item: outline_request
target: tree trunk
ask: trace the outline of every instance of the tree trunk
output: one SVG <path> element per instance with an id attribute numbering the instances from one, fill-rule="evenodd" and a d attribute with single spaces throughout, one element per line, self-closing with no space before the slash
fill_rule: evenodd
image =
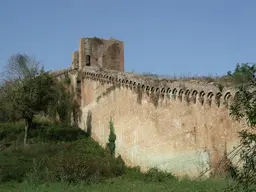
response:
<path id="1" fill-rule="evenodd" d="M 24 141 L 24 146 L 28 145 L 27 144 L 28 133 L 30 128 L 31 128 L 32 120 L 32 118 L 26 118 L 25 121 L 25 126 Z"/>

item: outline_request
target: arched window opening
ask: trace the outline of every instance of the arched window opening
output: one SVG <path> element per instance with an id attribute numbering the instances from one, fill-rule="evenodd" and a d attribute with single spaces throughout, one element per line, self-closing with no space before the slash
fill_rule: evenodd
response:
<path id="1" fill-rule="evenodd" d="M 91 66 L 91 60 L 90 55 L 86 55 L 86 66 Z"/>

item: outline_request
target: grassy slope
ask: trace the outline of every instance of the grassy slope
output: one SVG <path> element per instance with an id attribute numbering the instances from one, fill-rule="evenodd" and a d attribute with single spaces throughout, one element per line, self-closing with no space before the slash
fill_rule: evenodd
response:
<path id="1" fill-rule="evenodd" d="M 107 182 L 96 184 L 86 185 L 84 184 L 68 185 L 64 183 L 59 183 L 43 184 L 38 186 L 34 185 L 34 186 L 27 183 L 7 183 L 0 186 L 0 192 L 10 191 L 14 192 L 19 191 L 34 192 L 34 191 L 43 192 L 47 191 L 52 192 L 63 192 L 61 191 L 76 192 L 83 191 L 98 192 L 102 191 L 107 192 L 134 191 L 138 192 L 142 191 L 149 192 L 161 191 L 189 192 L 193 192 L 197 191 L 204 192 L 222 191 L 225 186 L 225 182 L 221 181 L 213 181 L 213 180 L 201 182 L 183 181 L 178 181 L 180 182 L 175 181 L 153 182 L 148 182 L 137 180 L 132 181 L 128 179 L 116 179 L 111 182 Z"/>
<path id="2" fill-rule="evenodd" d="M 94 141 L 87 137 L 85 133 L 77 129 L 58 126 L 39 126 L 30 132 L 29 136 L 31 145 L 29 149 L 24 150 L 22 146 L 23 128 L 21 124 L 0 124 L 0 154 L 0 191 L 80 191 L 222 191 L 226 185 L 226 181 L 209 180 L 205 181 L 194 181 L 186 180 L 178 181 L 170 174 L 161 173 L 154 170 L 144 175 L 136 169 L 123 168 L 121 163 L 112 157 Z M 55 179 L 64 174 L 66 180 L 71 173 L 71 179 L 75 179 L 77 184 L 69 185 L 65 182 L 61 182 Z M 49 177 L 45 176 L 44 167 L 54 170 Z M 35 162 L 40 162 L 45 159 L 43 166 L 34 166 Z M 87 183 L 82 184 L 82 179 L 85 179 Z M 84 174 L 87 176 L 83 178 L 80 173 Z M 80 172 L 83 167 L 85 172 Z"/>

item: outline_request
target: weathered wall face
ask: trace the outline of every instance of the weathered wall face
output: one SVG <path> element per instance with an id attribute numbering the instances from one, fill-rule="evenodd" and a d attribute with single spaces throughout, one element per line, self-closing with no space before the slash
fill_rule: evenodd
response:
<path id="1" fill-rule="evenodd" d="M 74 69 L 78 69 L 79 67 L 79 51 L 75 51 L 74 53 L 73 51 L 72 58 L 72 68 Z"/>
<path id="2" fill-rule="evenodd" d="M 107 143 L 109 132 L 109 120 L 113 119 L 117 137 L 116 146 L 117 144 L 116 152 L 121 155 L 127 164 L 133 166 L 140 166 L 144 171 L 151 167 L 157 167 L 171 172 L 177 175 L 182 176 L 187 175 L 193 177 L 197 176 L 201 173 L 210 168 L 217 168 L 222 159 L 239 143 L 237 132 L 246 127 L 244 122 L 239 123 L 230 118 L 227 108 L 235 94 L 235 90 L 229 89 L 224 89 L 221 93 L 215 85 L 183 81 L 173 81 L 166 79 L 161 79 L 145 77 L 131 73 L 124 73 L 116 71 L 104 71 L 94 68 L 86 68 L 83 72 L 73 71 L 73 75 L 77 74 L 83 79 L 81 85 L 82 90 L 81 99 L 81 106 L 82 114 L 79 126 L 86 131 L 88 113 L 91 114 L 92 135 L 94 139 L 103 145 Z"/>
<path id="3" fill-rule="evenodd" d="M 81 40 L 80 38 L 79 52 L 78 57 L 79 55 L 79 69 L 90 66 L 98 67 L 106 69 L 116 70 L 120 71 L 124 71 L 124 48 L 123 43 L 122 41 L 114 40 L 106 40 L 98 38 L 82 38 Z"/>

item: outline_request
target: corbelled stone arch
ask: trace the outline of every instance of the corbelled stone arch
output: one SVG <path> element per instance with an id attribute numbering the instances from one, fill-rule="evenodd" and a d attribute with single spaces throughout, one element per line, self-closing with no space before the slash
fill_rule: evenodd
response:
<path id="1" fill-rule="evenodd" d="M 137 91 L 137 101 L 140 105 L 142 102 L 142 97 L 143 91 L 142 86 L 140 82 L 136 83 L 135 86 L 137 83 L 136 93 Z"/>
<path id="2" fill-rule="evenodd" d="M 166 89 L 164 87 L 161 89 L 161 93 L 164 94 L 166 93 Z"/>
<path id="3" fill-rule="evenodd" d="M 167 88 L 166 93 L 171 93 L 172 89 L 171 91 L 171 88 Z"/>
<path id="4" fill-rule="evenodd" d="M 170 99 L 171 95 L 172 89 L 168 87 L 166 91 L 166 94 L 169 99 Z"/>
<path id="5" fill-rule="evenodd" d="M 186 95 L 190 96 L 190 90 L 187 89 L 185 92 L 185 96 Z"/>
<path id="6" fill-rule="evenodd" d="M 110 83 L 111 81 L 114 85 L 115 81 L 115 77 L 111 76 L 110 75 L 109 81 L 110 79 Z"/>
<path id="7" fill-rule="evenodd" d="M 129 80 L 127 79 L 126 78 L 125 83 L 126 88 L 129 88 Z"/>
<path id="8" fill-rule="evenodd" d="M 142 83 L 141 87 L 144 92 L 146 86 L 143 84 Z"/>
<path id="9" fill-rule="evenodd" d="M 160 94 L 160 98 L 163 99 L 164 99 L 166 91 L 165 87 L 163 87 L 159 89 Z"/>
<path id="10" fill-rule="evenodd" d="M 192 100 L 194 104 L 196 103 L 196 99 L 198 94 L 198 91 L 197 90 L 193 90 L 192 93 Z"/>
<path id="11" fill-rule="evenodd" d="M 227 101 L 232 97 L 230 96 L 232 96 L 230 91 L 227 91 L 224 96 L 224 100 Z"/>
<path id="12" fill-rule="evenodd" d="M 131 80 L 130 79 L 129 84 L 130 89 L 132 89 L 133 85 L 133 81 Z"/>
<path id="13" fill-rule="evenodd" d="M 99 79 L 100 77 L 101 82 L 104 82 L 104 75 L 100 73 L 99 75 Z"/>
<path id="14" fill-rule="evenodd" d="M 175 88 L 172 90 L 172 96 L 174 100 L 176 99 L 178 90 Z"/>
<path id="15" fill-rule="evenodd" d="M 127 79 L 123 79 L 122 82 L 123 85 L 127 86 L 128 80 Z"/>
<path id="16" fill-rule="evenodd" d="M 204 91 L 200 91 L 199 95 L 199 99 L 198 97 L 200 103 L 203 105 L 204 104 L 205 96 L 205 92 Z"/>
<path id="17" fill-rule="evenodd" d="M 94 80 L 96 80 L 96 75 L 97 74 L 93 73 L 92 78 Z"/>
<path id="18" fill-rule="evenodd" d="M 178 97 L 180 101 L 182 101 L 184 90 L 185 89 L 180 89 L 178 93 Z"/>
<path id="19" fill-rule="evenodd" d="M 218 108 L 219 107 L 220 107 L 221 100 L 222 94 L 221 92 L 217 92 L 215 96 L 215 102 Z"/>
<path id="20" fill-rule="evenodd" d="M 105 80 L 107 83 L 108 85 L 110 83 L 108 74 L 105 78 Z"/>
<path id="21" fill-rule="evenodd" d="M 188 103 L 186 104 L 190 104 L 190 93 L 191 93 L 189 89 L 188 88 L 185 92 L 185 97 L 184 95 L 185 101 Z"/>
<path id="22" fill-rule="evenodd" d="M 109 76 L 108 79 L 109 83 L 113 84 L 114 82 L 114 78 L 111 76 Z"/>
<path id="23" fill-rule="evenodd" d="M 211 91 L 210 90 L 207 94 L 207 102 L 210 107 L 212 103 L 212 97 L 213 99 L 214 93 Z"/>
<path id="24" fill-rule="evenodd" d="M 126 83 L 125 79 L 122 79 L 121 84 L 122 87 L 126 86 L 125 85 L 125 81 Z"/>
<path id="25" fill-rule="evenodd" d="M 120 87 L 122 83 L 122 79 L 119 78 L 118 80 L 118 84 Z"/>
<path id="26" fill-rule="evenodd" d="M 230 103 L 230 99 L 231 101 L 232 96 L 230 91 L 227 91 L 224 95 L 224 104 L 227 108 Z"/>
<path id="27" fill-rule="evenodd" d="M 99 80 L 98 73 L 96 73 L 94 79 L 95 77 L 96 82 L 97 81 Z"/>

